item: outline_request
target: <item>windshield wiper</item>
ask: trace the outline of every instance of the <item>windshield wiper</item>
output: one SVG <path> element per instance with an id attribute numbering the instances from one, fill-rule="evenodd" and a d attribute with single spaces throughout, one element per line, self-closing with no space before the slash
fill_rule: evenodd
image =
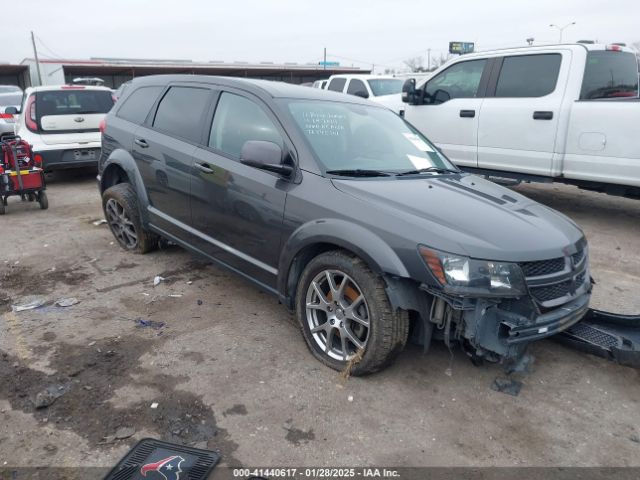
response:
<path id="1" fill-rule="evenodd" d="M 340 169 L 336 170 L 330 170 L 326 171 L 327 174 L 343 176 L 356 177 L 372 177 L 391 176 L 392 174 L 388 172 L 378 170 L 364 169 Z"/>
<path id="2" fill-rule="evenodd" d="M 413 175 L 427 172 L 444 173 L 462 173 L 458 170 L 450 169 L 442 167 L 437 167 L 434 166 L 430 167 L 413 170 L 406 171 L 397 174 L 397 176 Z"/>

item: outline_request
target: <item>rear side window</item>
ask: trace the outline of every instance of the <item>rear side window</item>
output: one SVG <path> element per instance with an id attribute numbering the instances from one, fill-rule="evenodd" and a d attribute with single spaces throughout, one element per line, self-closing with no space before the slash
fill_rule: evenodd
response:
<path id="1" fill-rule="evenodd" d="M 632 53 L 626 52 L 604 51 L 590 51 L 587 55 L 587 59 L 581 92 L 580 99 L 590 99 L 624 97 L 634 97 L 638 95 L 638 75 L 636 59 Z"/>
<path id="2" fill-rule="evenodd" d="M 201 137 L 201 128 L 204 114 L 207 109 L 209 104 L 210 90 L 201 88 L 189 87 L 171 87 L 160 102 L 154 118 L 153 127 L 171 134 L 193 142 L 199 142 Z"/>
<path id="3" fill-rule="evenodd" d="M 39 118 L 47 116 L 89 114 L 94 114 L 107 113 L 113 105 L 113 100 L 110 91 L 94 90 L 68 89 L 70 90 L 41 91 L 37 93 L 36 108 L 36 112 Z"/>
<path id="4" fill-rule="evenodd" d="M 434 104 L 440 104 L 456 98 L 472 98 L 476 97 L 486 62 L 486 59 L 459 62 L 453 65 L 437 75 L 428 81 L 425 86 L 425 99 L 427 103 Z"/>
<path id="5" fill-rule="evenodd" d="M 356 95 L 357 93 L 364 94 L 362 95 L 368 97 L 368 93 L 366 87 L 362 81 L 358 79 L 352 79 L 349 84 L 347 91 L 348 94 Z"/>
<path id="6" fill-rule="evenodd" d="M 557 83 L 562 58 L 561 54 L 543 54 L 539 55 L 511 56 L 504 58 L 497 84 L 495 95 L 497 97 L 539 97 L 547 95 L 554 91 Z"/>
<path id="7" fill-rule="evenodd" d="M 330 90 L 334 91 L 341 92 L 343 91 L 346 80 L 345 78 L 335 78 L 330 81 L 330 82 L 327 89 Z"/>
<path id="8" fill-rule="evenodd" d="M 210 147 L 223 152 L 239 160 L 242 147 L 245 142 L 254 140 L 274 142 L 283 149 L 283 140 L 276 126 L 262 108 L 253 101 L 235 94 L 223 93 L 220 98 L 216 110 L 210 134 L 209 143 Z"/>
<path id="9" fill-rule="evenodd" d="M 153 86 L 149 87 L 142 87 L 136 90 L 127 98 L 125 100 L 122 106 L 118 109 L 117 116 L 121 118 L 137 124 L 142 124 L 146 118 L 150 110 L 161 91 L 164 88 L 160 86 Z"/>
<path id="10" fill-rule="evenodd" d="M 375 96 L 382 96 L 389 95 L 398 94 L 402 92 L 402 87 L 404 83 L 402 79 L 371 79 L 367 81 L 372 91 Z"/>

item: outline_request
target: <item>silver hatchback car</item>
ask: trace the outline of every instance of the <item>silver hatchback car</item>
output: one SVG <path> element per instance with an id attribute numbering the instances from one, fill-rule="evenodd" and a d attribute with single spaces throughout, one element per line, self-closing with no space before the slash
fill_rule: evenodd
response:
<path id="1" fill-rule="evenodd" d="M 23 91 L 20 87 L 12 85 L 0 85 L 0 135 L 7 133 L 14 133 L 14 129 L 17 115 L 6 113 L 6 107 L 14 107 L 19 109 L 22 102 Z"/>

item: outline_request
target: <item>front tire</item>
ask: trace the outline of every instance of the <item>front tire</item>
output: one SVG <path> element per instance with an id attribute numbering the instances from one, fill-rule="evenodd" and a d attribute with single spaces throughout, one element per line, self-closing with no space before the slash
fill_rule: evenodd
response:
<path id="1" fill-rule="evenodd" d="M 299 280 L 296 297 L 296 312 L 303 336 L 312 354 L 324 364 L 336 370 L 344 370 L 348 368 L 351 375 L 362 375 L 378 371 L 390 364 L 403 349 L 407 341 L 409 321 L 407 312 L 400 310 L 394 311 L 388 299 L 382 278 L 371 271 L 364 261 L 343 251 L 330 251 L 317 256 L 308 263 Z"/>
<path id="2" fill-rule="evenodd" d="M 148 253 L 157 247 L 158 239 L 154 234 L 143 229 L 139 212 L 136 193 L 129 183 L 120 183 L 109 188 L 103 193 L 102 200 L 104 214 L 111 231 L 121 247 L 126 250 L 142 254 Z"/>

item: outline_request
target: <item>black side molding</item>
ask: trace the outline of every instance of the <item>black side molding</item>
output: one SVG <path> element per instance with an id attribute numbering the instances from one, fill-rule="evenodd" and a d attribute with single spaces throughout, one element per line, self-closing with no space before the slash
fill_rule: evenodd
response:
<path id="1" fill-rule="evenodd" d="M 534 111 L 533 115 L 533 119 L 538 120 L 549 120 L 553 119 L 553 112 L 551 111 Z"/>

